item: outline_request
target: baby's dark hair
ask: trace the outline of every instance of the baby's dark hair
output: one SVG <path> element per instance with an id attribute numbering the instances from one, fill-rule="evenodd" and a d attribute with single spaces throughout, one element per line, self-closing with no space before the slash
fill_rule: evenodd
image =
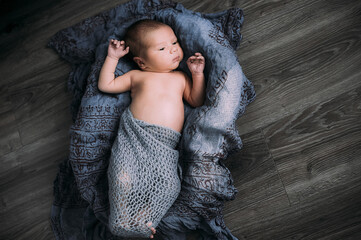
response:
<path id="1" fill-rule="evenodd" d="M 124 38 L 125 44 L 130 47 L 129 48 L 132 57 L 140 56 L 141 50 L 146 46 L 143 40 L 143 37 L 149 32 L 153 30 L 160 29 L 158 28 L 165 26 L 169 26 L 165 24 L 164 23 L 149 19 L 144 19 L 138 21 L 134 23 L 128 28 Z"/>

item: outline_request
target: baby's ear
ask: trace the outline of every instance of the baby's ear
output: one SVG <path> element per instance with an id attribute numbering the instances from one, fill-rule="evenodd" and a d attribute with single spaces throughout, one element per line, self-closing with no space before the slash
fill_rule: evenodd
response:
<path id="1" fill-rule="evenodd" d="M 139 67 L 139 68 L 144 69 L 146 68 L 144 67 L 146 67 L 144 62 L 142 58 L 140 57 L 133 57 L 134 62 L 136 62 Z"/>

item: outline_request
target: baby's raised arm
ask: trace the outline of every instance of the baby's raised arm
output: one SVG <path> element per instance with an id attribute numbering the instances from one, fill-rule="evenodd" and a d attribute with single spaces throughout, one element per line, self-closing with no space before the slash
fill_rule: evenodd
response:
<path id="1" fill-rule="evenodd" d="M 204 73 L 203 73 L 205 65 L 205 60 L 201 53 L 194 53 L 196 54 L 188 58 L 187 63 L 189 69 L 192 75 L 192 82 L 190 79 L 186 78 L 186 84 L 184 93 L 184 97 L 185 99 L 191 106 L 196 107 L 202 106 L 204 102 L 205 98 L 205 89 L 206 87 Z"/>
<path id="2" fill-rule="evenodd" d="M 129 47 L 125 47 L 125 42 L 111 39 L 109 43 L 107 56 L 101 70 L 98 83 L 98 87 L 102 92 L 113 93 L 118 93 L 125 92 L 130 90 L 131 84 L 130 72 L 124 74 L 116 78 L 114 74 L 116 67 L 120 58 L 126 55 L 129 51 Z"/>

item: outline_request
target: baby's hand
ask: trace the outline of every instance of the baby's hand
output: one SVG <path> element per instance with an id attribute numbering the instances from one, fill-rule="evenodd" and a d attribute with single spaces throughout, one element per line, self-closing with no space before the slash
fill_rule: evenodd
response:
<path id="1" fill-rule="evenodd" d="M 192 74 L 203 73 L 203 72 L 205 65 L 205 60 L 201 53 L 195 53 L 194 55 L 188 58 L 187 63 L 189 69 Z"/>
<path id="2" fill-rule="evenodd" d="M 108 50 L 108 56 L 117 60 L 125 55 L 129 52 L 129 46 L 127 47 L 125 47 L 125 43 L 124 41 L 114 40 L 116 39 L 111 39 L 109 43 Z"/>

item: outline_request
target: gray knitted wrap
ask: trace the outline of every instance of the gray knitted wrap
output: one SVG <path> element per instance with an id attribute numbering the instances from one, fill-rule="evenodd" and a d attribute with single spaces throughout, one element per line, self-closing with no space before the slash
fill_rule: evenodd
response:
<path id="1" fill-rule="evenodd" d="M 108 170 L 110 208 L 109 227 L 113 234 L 125 237 L 148 237 L 152 234 L 146 223 L 152 222 L 152 227 L 156 227 L 178 196 L 181 187 L 178 172 L 178 162 L 179 152 L 175 150 L 181 134 L 172 129 L 150 124 L 134 118 L 128 107 L 122 114 L 119 126 L 117 137 L 113 145 Z"/>

